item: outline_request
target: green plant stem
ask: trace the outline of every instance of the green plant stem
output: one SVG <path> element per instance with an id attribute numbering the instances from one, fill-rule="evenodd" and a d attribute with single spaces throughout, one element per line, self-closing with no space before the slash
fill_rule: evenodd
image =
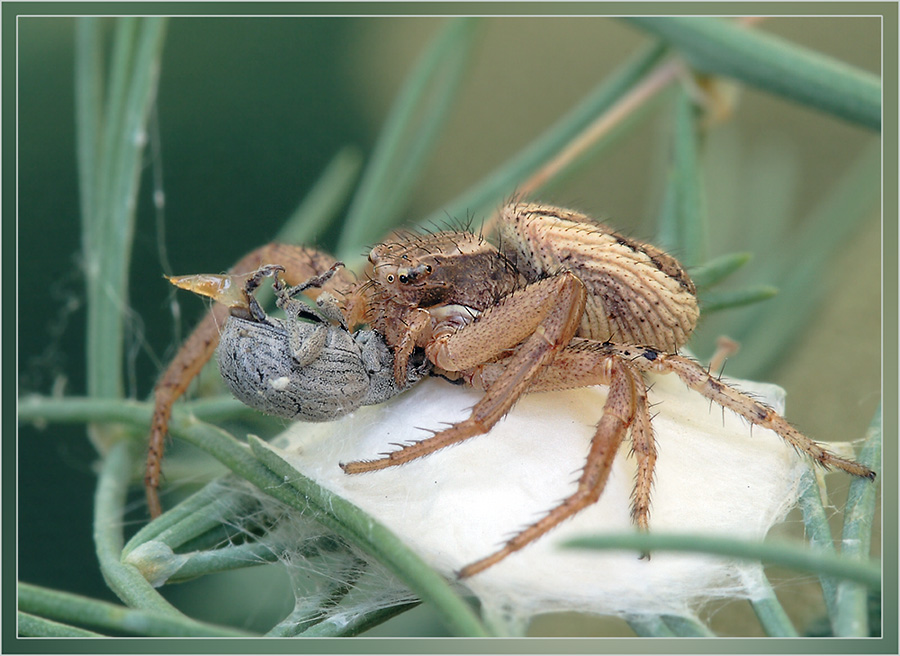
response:
<path id="1" fill-rule="evenodd" d="M 20 422 L 35 422 L 76 423 L 101 422 L 122 423 L 144 430 L 149 422 L 153 411 L 153 403 L 121 399 L 104 399 L 70 396 L 59 398 L 54 398 L 37 395 L 30 395 L 19 399 L 18 418 Z M 227 398 L 223 396 L 180 403 L 175 411 L 186 416 L 192 416 L 205 421 L 219 421 L 259 414 L 233 398 Z"/>
<path id="2" fill-rule="evenodd" d="M 127 304 L 127 281 L 142 153 L 146 120 L 154 95 L 165 25 L 163 18 L 123 18 L 117 22 L 111 57 L 111 67 L 105 108 L 98 99 L 102 63 L 99 56 L 101 32 L 93 19 L 79 24 L 77 78 L 78 110 L 95 114 L 77 117 L 77 125 L 86 132 L 78 137 L 80 164 L 94 167 L 81 173 L 83 209 L 92 213 L 83 217 L 83 249 L 87 287 L 87 384 L 89 395 L 108 398 L 121 397 L 124 391 L 123 372 L 124 317 Z"/>
<path id="3" fill-rule="evenodd" d="M 238 637 L 254 635 L 249 633 L 195 621 L 185 617 L 131 609 L 82 596 L 48 589 L 24 583 L 18 585 L 20 610 L 67 623 L 85 624 L 114 632 L 150 636 Z"/>
<path id="4" fill-rule="evenodd" d="M 58 622 L 50 620 L 20 611 L 17 614 L 17 625 L 19 636 L 28 637 L 55 638 L 79 638 L 106 637 L 101 634 Z"/>
<path id="5" fill-rule="evenodd" d="M 76 131 L 81 214 L 83 218 L 97 215 L 97 182 L 99 137 L 102 123 L 103 82 L 102 78 L 103 66 L 103 51 L 99 31 L 99 18 L 84 17 L 76 23 L 75 71 Z"/>
<path id="6" fill-rule="evenodd" d="M 341 207 L 350 195 L 362 165 L 362 155 L 356 147 L 344 147 L 335 155 L 310 191 L 284 224 L 274 239 L 279 242 L 297 244 L 304 244 L 321 240 L 322 234 L 337 216 Z"/>
<path id="7" fill-rule="evenodd" d="M 752 257 L 751 253 L 738 252 L 717 257 L 703 264 L 690 269 L 690 276 L 698 289 L 709 288 L 719 283 L 748 263 Z"/>
<path id="8" fill-rule="evenodd" d="M 214 481 L 180 504 L 141 529 L 124 547 L 123 557 L 127 557 L 137 547 L 152 541 L 163 543 L 174 550 L 215 528 L 221 527 L 223 520 L 241 516 L 254 502 L 244 493 L 238 490 L 229 490 Z"/>
<path id="9" fill-rule="evenodd" d="M 239 531 L 238 527 L 258 503 L 258 498 L 244 490 L 230 488 L 219 481 L 213 481 L 202 489 L 142 528 L 125 546 L 122 557 L 145 573 L 165 572 L 165 582 L 177 582 L 215 572 L 259 565 L 278 560 L 279 550 L 277 546 L 252 542 L 235 545 L 228 544 L 229 536 Z M 334 551 L 335 539 L 329 536 L 313 540 L 300 551 L 299 557 L 311 558 L 325 551 Z"/>
<path id="10" fill-rule="evenodd" d="M 881 88 L 879 78 L 873 74 L 768 34 L 741 26 L 730 20 L 704 17 L 643 17 L 629 17 L 627 21 L 662 38 L 681 51 L 693 67 L 702 72 L 727 76 L 758 88 L 832 114 L 878 131 L 881 124 Z"/>
<path id="11" fill-rule="evenodd" d="M 477 21 L 470 18 L 456 18 L 450 20 L 422 57 L 404 84 L 390 112 L 350 207 L 337 249 L 340 259 L 355 256 L 363 246 L 379 238 L 402 219 L 400 213 L 411 188 L 420 173 L 444 122 L 462 79 L 469 52 L 473 43 Z"/>
<path id="12" fill-rule="evenodd" d="M 120 559 L 123 542 L 122 532 L 125 500 L 132 470 L 132 462 L 127 441 L 121 441 L 113 446 L 103 461 L 95 497 L 94 540 L 102 573 L 111 590 L 128 605 L 137 608 L 174 616 L 181 616 L 180 612 L 165 600 L 133 566 L 122 563 Z"/>
<path id="13" fill-rule="evenodd" d="M 872 532 L 878 486 L 865 479 L 852 480 L 845 509 L 841 543 L 841 553 L 843 557 L 862 561 L 868 558 L 871 550 Z M 857 637 L 869 637 L 867 599 L 867 591 L 864 586 L 848 581 L 842 581 L 837 584 L 836 596 L 838 600 L 833 626 L 836 636 Z M 882 435 L 881 410 L 880 405 L 869 427 L 866 440 L 859 454 L 860 461 L 881 475 L 881 457 Z"/>
<path id="14" fill-rule="evenodd" d="M 732 291 L 710 292 L 703 293 L 700 298 L 702 312 L 706 314 L 727 309 L 756 303 L 767 300 L 776 296 L 779 290 L 775 287 L 768 285 L 754 285 Z"/>
<path id="15" fill-rule="evenodd" d="M 259 415 L 258 411 L 253 410 L 229 394 L 184 401 L 180 402 L 180 408 L 206 421 L 222 421 Z"/>
<path id="16" fill-rule="evenodd" d="M 681 87 L 676 97 L 675 117 L 673 135 L 673 157 L 657 234 L 660 245 L 674 253 L 685 266 L 694 266 L 707 259 L 708 226 L 702 189 L 701 163 L 699 153 L 700 134 L 698 124 L 698 113 L 693 100 L 686 88 Z"/>
<path id="17" fill-rule="evenodd" d="M 675 534 L 637 534 L 627 534 L 594 536 L 572 539 L 565 542 L 564 546 L 571 548 L 636 550 L 641 553 L 656 551 L 671 551 L 701 553 L 768 563 L 798 570 L 825 574 L 854 581 L 876 589 L 881 589 L 880 567 L 876 564 L 814 552 L 807 548 L 785 543 L 767 542 L 751 542 L 728 538 Z"/>
<path id="18" fill-rule="evenodd" d="M 837 557 L 833 539 L 827 515 L 825 510 L 814 470 L 810 469 L 803 476 L 801 481 L 802 491 L 798 500 L 798 504 L 803 516 L 807 539 L 811 549 L 825 554 L 829 557 Z M 832 622 L 837 613 L 837 582 L 833 577 L 820 575 L 819 578 L 828 617 Z"/>
<path id="19" fill-rule="evenodd" d="M 378 625 L 393 617 L 418 606 L 420 602 L 416 601 L 377 610 L 370 613 L 364 613 L 356 615 L 348 622 L 342 621 L 338 622 L 331 619 L 326 619 L 313 625 L 300 633 L 295 635 L 306 638 L 319 637 L 350 637 L 358 635 L 373 627 Z"/>
<path id="20" fill-rule="evenodd" d="M 714 635 L 710 629 L 694 618 L 690 617 L 675 615 L 663 615 L 661 618 L 665 625 L 669 627 L 675 636 L 682 637 L 712 637 Z"/>
<path id="21" fill-rule="evenodd" d="M 199 553 L 208 553 L 213 550 L 222 551 L 243 546 L 243 543 L 234 544 L 234 540 L 241 540 L 249 537 L 249 532 L 230 523 L 231 518 L 237 521 L 245 521 L 250 513 L 235 517 L 224 517 L 219 525 L 184 542 L 179 550 L 185 554 L 189 554 L 188 559 Z"/>
<path id="22" fill-rule="evenodd" d="M 187 557 L 174 575 L 170 576 L 167 582 L 172 583 L 181 582 L 209 574 L 237 569 L 262 565 L 278 561 L 278 554 L 274 553 L 268 546 L 257 543 L 252 543 L 204 551 L 195 551 Z"/>
<path id="23" fill-rule="evenodd" d="M 784 608 L 777 598 L 769 582 L 765 579 L 765 588 L 762 595 L 751 600 L 752 607 L 767 635 L 771 637 L 797 637 L 798 633 L 789 618 Z"/>
<path id="24" fill-rule="evenodd" d="M 85 397 L 72 397 L 54 398 L 35 395 L 19 399 L 18 418 L 20 422 L 51 423 L 67 423 L 112 422 L 129 424 L 138 427 L 146 427 L 152 414 L 152 405 L 148 403 L 115 399 L 100 399 Z"/>
<path id="25" fill-rule="evenodd" d="M 353 147 L 345 147 L 335 155 L 319 178 L 276 235 L 273 241 L 281 243 L 301 245 L 321 242 L 325 233 L 339 214 L 341 208 L 350 195 L 362 165 L 362 156 L 359 150 Z M 263 308 L 273 304 L 274 294 L 272 287 L 264 284 L 256 293 L 257 300 Z"/>
<path id="26" fill-rule="evenodd" d="M 671 638 L 676 637 L 675 632 L 666 624 L 660 616 L 641 616 L 643 617 L 630 618 L 627 620 L 629 625 L 638 637 Z"/>

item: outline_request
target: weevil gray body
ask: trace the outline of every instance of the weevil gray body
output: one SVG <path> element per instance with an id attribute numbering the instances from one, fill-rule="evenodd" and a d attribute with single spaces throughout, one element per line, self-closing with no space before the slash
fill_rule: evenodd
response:
<path id="1" fill-rule="evenodd" d="M 264 322 L 230 316 L 221 335 L 217 355 L 221 375 L 235 396 L 245 404 L 264 413 L 300 421 L 329 421 L 342 416 L 364 405 L 378 404 L 403 391 L 427 374 L 430 367 L 426 362 L 410 368 L 406 384 L 398 388 L 393 377 L 393 357 L 380 335 L 367 329 L 352 335 L 346 328 L 326 323 L 311 323 L 289 318 L 285 320 L 267 317 Z M 295 324 L 288 329 L 287 321 Z"/>

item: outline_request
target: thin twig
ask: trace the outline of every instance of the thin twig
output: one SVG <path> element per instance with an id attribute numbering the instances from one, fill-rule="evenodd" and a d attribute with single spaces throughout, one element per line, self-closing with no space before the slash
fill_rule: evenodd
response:
<path id="1" fill-rule="evenodd" d="M 561 151 L 519 186 L 516 195 L 520 197 L 527 197 L 558 174 L 587 151 L 597 142 L 663 90 L 681 74 L 684 65 L 680 60 L 674 59 L 662 64 L 655 69 L 639 84 L 634 87 L 607 111 L 600 115 Z M 490 235 L 499 217 L 498 209 L 485 224 L 484 233 Z"/>

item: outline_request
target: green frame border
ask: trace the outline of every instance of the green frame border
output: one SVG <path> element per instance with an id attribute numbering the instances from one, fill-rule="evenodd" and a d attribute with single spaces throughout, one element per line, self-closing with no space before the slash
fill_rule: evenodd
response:
<path id="1" fill-rule="evenodd" d="M 3 90 L 5 98 L 3 120 L 3 213 L 8 217 L 16 216 L 17 18 L 22 15 L 266 15 L 586 15 L 683 14 L 726 15 L 759 14 L 808 16 L 823 15 L 879 15 L 883 22 L 883 128 L 882 304 L 884 431 L 889 438 L 884 443 L 885 460 L 889 465 L 882 480 L 883 618 L 898 617 L 897 471 L 898 453 L 898 174 L 898 4 L 891 2 L 832 3 L 828 2 L 691 3 L 497 2 L 432 2 L 196 3 L 9 2 L 2 5 Z M 750 639 L 746 638 L 655 640 L 636 638 L 394 639 L 315 640 L 302 646 L 318 653 L 592 653 L 603 650 L 627 653 L 898 653 L 898 624 L 883 621 L 881 639 Z M 20 639 L 15 636 L 16 560 L 16 499 L 17 441 L 8 438 L 3 444 L 3 587 L 3 651 L 10 653 L 293 653 L 300 646 L 296 640 L 194 639 Z M 3 335 L 4 368 L 3 425 L 9 435 L 16 435 L 16 365 L 17 308 L 7 303 Z M 17 221 L 9 219 L 3 222 L 3 272 L 8 280 L 17 277 Z"/>

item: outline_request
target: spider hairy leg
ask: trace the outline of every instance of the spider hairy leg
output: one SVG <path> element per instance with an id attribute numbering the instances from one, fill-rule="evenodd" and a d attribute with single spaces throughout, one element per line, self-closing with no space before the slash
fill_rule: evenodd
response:
<path id="1" fill-rule="evenodd" d="M 546 342 L 553 343 L 552 333 L 559 330 L 570 331 L 556 326 L 565 320 L 579 321 L 585 298 L 584 286 L 573 274 L 567 272 L 557 276 L 536 282 L 503 298 L 494 306 L 487 309 L 476 319 L 464 325 L 450 325 L 446 331 L 436 326 L 434 339 L 425 347 L 426 356 L 438 367 L 447 371 L 459 372 L 470 369 L 481 363 L 491 361 L 504 352 L 512 349 L 533 335 L 543 335 Z M 563 307 L 563 312 L 554 312 L 550 304 L 557 304 Z M 577 319 L 566 315 L 566 307 L 571 307 L 571 312 L 579 315 Z"/>
<path id="2" fill-rule="evenodd" d="M 227 318 L 229 311 L 226 306 L 215 305 L 187 339 L 166 370 L 154 389 L 155 403 L 152 417 L 144 482 L 147 503 L 150 516 L 154 518 L 163 513 L 158 494 L 161 472 L 161 465 L 172 407 L 204 365 L 212 356 L 218 342 L 218 328 Z"/>
<path id="3" fill-rule="evenodd" d="M 404 328 L 400 337 L 394 348 L 394 360 L 393 371 L 395 382 L 399 387 L 406 378 L 409 360 L 417 344 L 424 339 L 431 329 L 431 316 L 427 311 L 417 308 L 408 310 L 401 322 Z"/>
<path id="4" fill-rule="evenodd" d="M 627 360 L 640 370 L 675 374 L 689 387 L 718 404 L 735 412 L 752 423 L 774 431 L 799 452 L 804 452 L 825 468 L 835 467 L 856 476 L 875 479 L 875 472 L 860 463 L 835 455 L 804 435 L 790 424 L 787 420 L 772 409 L 728 385 L 712 375 L 698 363 L 683 356 L 663 353 L 644 347 L 626 346 L 606 344 L 604 348 L 610 353 L 614 353 Z"/>
<path id="5" fill-rule="evenodd" d="M 155 405 L 152 417 L 145 476 L 145 489 L 149 513 L 154 518 L 161 514 L 162 508 L 158 493 L 165 442 L 173 404 L 186 390 L 191 382 L 214 353 L 219 340 L 219 331 L 229 314 L 229 307 L 217 302 L 182 345 L 154 388 Z M 285 267 L 284 278 L 290 284 L 296 284 L 333 266 L 336 261 L 329 255 L 303 247 L 272 243 L 250 252 L 233 266 L 229 273 L 244 280 L 265 265 L 277 262 Z M 340 270 L 329 283 L 332 288 L 348 287 L 352 282 Z M 228 293 L 223 297 L 240 308 L 243 291 L 239 289 L 238 294 Z M 214 286 L 223 284 L 220 277 L 209 276 L 210 290 L 215 293 Z"/>
<path id="6" fill-rule="evenodd" d="M 705 368 L 686 357 L 663 353 L 649 347 L 598 342 L 575 337 L 534 380 L 529 391 L 546 391 L 568 389 L 600 384 L 613 385 L 606 371 L 610 357 L 620 362 L 635 376 L 634 393 L 634 420 L 631 428 L 633 452 L 637 460 L 637 472 L 632 497 L 632 519 L 639 530 L 649 530 L 650 497 L 657 455 L 646 391 L 641 372 L 674 373 L 692 389 L 745 418 L 752 423 L 774 431 L 798 451 L 807 454 L 826 468 L 835 467 L 857 476 L 873 479 L 876 473 L 863 465 L 833 454 L 803 435 L 775 411 L 709 374 Z M 465 374 L 467 382 L 476 388 L 489 389 L 505 371 L 505 360 L 477 367 Z M 500 558 L 496 558 L 478 568 L 479 572 Z M 467 567 L 465 575 L 472 574 Z"/>
<path id="7" fill-rule="evenodd" d="M 656 442 L 653 433 L 646 385 L 638 370 L 627 361 L 609 354 L 609 345 L 584 339 L 575 338 L 572 343 L 558 353 L 553 362 L 542 370 L 532 383 L 530 392 L 554 391 L 600 385 L 610 385 L 610 357 L 619 360 L 632 371 L 639 382 L 634 385 L 635 404 L 634 419 L 631 429 L 632 452 L 637 462 L 635 484 L 632 494 L 632 520 L 640 530 L 649 530 L 650 500 L 657 455 Z M 477 367 L 465 373 L 466 382 L 477 389 L 488 389 L 503 372 L 506 366 L 504 360 Z"/>
<path id="8" fill-rule="evenodd" d="M 610 391 L 601 417 L 592 440 L 589 453 L 575 492 L 550 511 L 545 516 L 510 539 L 502 548 L 490 555 L 466 566 L 458 574 L 460 578 L 470 577 L 485 570 L 544 535 L 560 523 L 596 502 L 600 497 L 606 484 L 617 452 L 635 416 L 636 409 L 637 389 L 643 389 L 643 381 L 631 371 L 625 363 L 614 358 L 607 358 L 604 363 L 610 383 Z"/>
<path id="9" fill-rule="evenodd" d="M 632 440 L 632 450 L 637 462 L 637 468 L 632 497 L 632 520 L 639 530 L 645 531 L 649 530 L 650 503 L 653 478 L 657 457 L 656 443 L 652 428 L 646 387 L 642 376 L 635 374 L 634 390 L 635 394 L 635 417 L 631 432 Z"/>
<path id="10" fill-rule="evenodd" d="M 442 448 L 484 433 L 500 420 L 529 388 L 533 379 L 569 341 L 577 328 L 584 302 L 584 287 L 573 275 L 567 273 L 529 287 L 504 299 L 503 303 L 507 311 L 513 306 L 528 312 L 486 312 L 473 323 L 464 326 L 448 337 L 448 342 L 458 339 L 467 339 L 467 333 L 476 329 L 482 348 L 490 344 L 494 352 L 480 351 L 479 359 L 495 357 L 507 349 L 504 340 L 510 317 L 524 316 L 533 318 L 534 322 L 525 332 L 530 335 L 512 356 L 508 358 L 502 372 L 474 408 L 469 418 L 431 437 L 403 448 L 377 460 L 342 463 L 341 467 L 349 475 L 391 467 L 422 457 Z M 494 335 L 495 339 L 485 339 L 484 335 Z"/>

